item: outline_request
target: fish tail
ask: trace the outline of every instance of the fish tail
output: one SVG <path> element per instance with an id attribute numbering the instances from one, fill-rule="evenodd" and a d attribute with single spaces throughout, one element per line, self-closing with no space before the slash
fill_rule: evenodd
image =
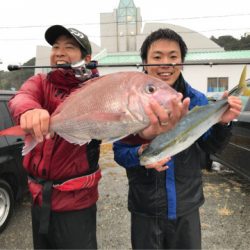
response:
<path id="1" fill-rule="evenodd" d="M 29 153 L 38 143 L 30 134 L 29 134 L 25 136 L 25 141 L 24 139 L 25 144 L 22 150 L 22 154 L 23 156 Z"/>
<path id="2" fill-rule="evenodd" d="M 248 87 L 249 84 L 246 79 L 247 71 L 247 66 L 245 65 L 242 71 L 241 76 L 239 82 L 240 83 L 229 92 L 229 95 L 232 95 L 239 96 L 242 101 L 242 111 L 247 111 L 249 110 L 250 102 L 250 87 Z"/>
<path id="3" fill-rule="evenodd" d="M 0 136 L 24 136 L 25 134 L 24 130 L 22 129 L 21 128 L 18 124 L 17 126 L 14 126 L 0 131 Z"/>
<path id="4" fill-rule="evenodd" d="M 239 84 L 235 87 L 229 92 L 229 95 L 242 96 L 250 96 L 250 87 L 247 86 L 246 76 L 247 74 L 247 66 L 245 65 L 243 69 L 240 77 Z"/>
<path id="5" fill-rule="evenodd" d="M 250 87 L 248 87 L 246 79 L 247 77 L 246 78 L 247 72 L 246 74 L 247 70 L 247 66 L 245 65 L 242 72 L 239 84 L 242 89 L 242 94 L 240 95 L 244 96 L 248 96 L 249 98 L 250 94 Z"/>
<path id="6" fill-rule="evenodd" d="M 26 155 L 28 153 L 38 144 L 36 140 L 29 134 L 26 134 L 22 128 L 18 125 L 0 131 L 0 136 L 25 136 L 24 143 L 25 141 L 25 144 L 22 150 L 22 155 Z"/>
<path id="7" fill-rule="evenodd" d="M 36 140 L 29 134 L 26 134 L 24 130 L 18 125 L 0 131 L 0 136 L 25 136 L 24 143 L 25 141 L 25 144 L 22 150 L 22 155 L 26 155 L 28 153 L 38 144 Z"/>

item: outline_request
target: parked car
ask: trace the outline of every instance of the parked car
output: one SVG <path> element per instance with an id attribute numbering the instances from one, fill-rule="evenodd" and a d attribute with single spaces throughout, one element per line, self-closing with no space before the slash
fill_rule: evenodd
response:
<path id="1" fill-rule="evenodd" d="M 15 202 L 21 199 L 27 190 L 27 177 L 25 172 L 22 166 L 22 157 L 21 153 L 24 142 L 24 138 L 19 136 L 0 136 L 0 233 L 4 230 L 8 223 L 11 217 L 14 208 Z M 13 91 L 8 91 L 0 90 L 0 130 L 13 126 L 14 124 L 7 106 L 7 102 L 15 92 Z"/>
<path id="2" fill-rule="evenodd" d="M 213 161 L 218 162 L 223 165 L 233 170 L 238 174 L 242 176 L 250 181 L 250 102 L 249 100 L 244 110 L 238 118 L 238 119 L 232 122 L 232 136 L 229 142 L 225 148 L 221 153 L 216 153 L 211 155 L 210 158 Z"/>

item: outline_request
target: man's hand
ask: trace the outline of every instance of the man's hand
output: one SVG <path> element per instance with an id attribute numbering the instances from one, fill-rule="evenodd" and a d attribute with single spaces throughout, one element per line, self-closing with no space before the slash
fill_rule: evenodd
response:
<path id="1" fill-rule="evenodd" d="M 22 114 L 20 118 L 20 127 L 26 132 L 32 135 L 38 142 L 42 142 L 44 138 L 48 139 L 52 136 L 49 132 L 49 129 L 50 115 L 47 110 L 43 109 L 32 109 L 34 110 L 29 110 Z"/>
<path id="2" fill-rule="evenodd" d="M 242 102 L 240 98 L 235 96 L 229 96 L 228 99 L 229 108 L 224 113 L 221 118 L 221 119 L 220 123 L 225 124 L 226 124 L 233 120 L 239 116 L 242 108 Z M 225 92 L 223 95 L 223 97 L 227 97 L 228 96 L 228 92 Z"/>
<path id="3" fill-rule="evenodd" d="M 144 139 L 148 139 L 148 140 L 152 139 L 158 135 L 167 131 L 175 127 L 182 117 L 187 114 L 190 102 L 190 98 L 185 98 L 182 102 L 182 95 L 180 92 L 178 98 L 172 101 L 173 111 L 169 113 L 156 101 L 155 100 L 151 100 L 150 105 L 146 107 L 145 106 L 145 111 L 148 116 L 150 121 L 150 125 L 146 128 L 143 130 L 139 132 L 139 136 Z"/>
<path id="4" fill-rule="evenodd" d="M 152 168 L 159 172 L 161 172 L 167 170 L 169 167 L 165 164 L 170 160 L 172 159 L 169 157 L 167 157 L 155 163 L 151 164 L 145 166 L 145 168 L 149 169 L 153 169 Z"/>
<path id="5" fill-rule="evenodd" d="M 147 165 L 143 166 L 148 169 L 154 169 L 159 172 L 164 171 L 169 168 L 168 167 L 166 164 L 170 159 L 171 161 L 171 157 L 167 157 L 157 162 L 152 164 Z M 144 150 L 148 147 L 149 144 L 142 144 L 138 150 L 138 155 L 140 156 Z"/>

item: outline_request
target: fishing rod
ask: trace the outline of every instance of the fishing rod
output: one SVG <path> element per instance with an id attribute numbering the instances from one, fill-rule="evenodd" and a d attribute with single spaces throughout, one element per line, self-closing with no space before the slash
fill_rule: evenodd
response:
<path id="1" fill-rule="evenodd" d="M 76 63 L 70 64 L 63 64 L 47 66 L 40 66 L 18 65 L 8 65 L 8 70 L 11 71 L 19 70 L 24 69 L 45 68 L 56 68 L 73 69 L 75 73 L 75 75 L 78 79 L 83 80 L 88 79 L 91 75 L 91 69 L 110 67 L 136 67 L 136 68 L 148 66 L 174 67 L 181 66 L 198 66 L 202 65 L 211 67 L 215 65 L 243 65 L 250 64 L 250 62 L 226 62 L 222 63 L 216 62 L 192 63 L 172 63 L 164 64 L 160 63 L 158 64 L 136 63 L 132 63 L 110 64 L 98 64 L 98 62 L 93 60 L 88 63 L 85 62 L 85 60 L 83 60 Z"/>
<path id="2" fill-rule="evenodd" d="M 137 63 L 131 63 L 111 64 L 100 64 L 99 65 L 97 61 L 90 61 L 92 62 L 85 64 L 87 63 L 83 60 L 76 63 L 70 64 L 65 64 L 46 66 L 39 66 L 19 65 L 8 65 L 8 70 L 11 71 L 19 70 L 24 69 L 45 68 L 57 68 L 74 69 L 78 69 L 82 70 L 87 69 L 92 69 L 110 67 L 135 67 L 137 68 L 147 66 L 168 66 L 172 67 L 179 66 L 207 66 L 228 65 L 249 65 L 250 63 L 250 62 L 214 62 L 194 63 L 173 63 L 163 64 L 161 63 L 157 64 Z"/>

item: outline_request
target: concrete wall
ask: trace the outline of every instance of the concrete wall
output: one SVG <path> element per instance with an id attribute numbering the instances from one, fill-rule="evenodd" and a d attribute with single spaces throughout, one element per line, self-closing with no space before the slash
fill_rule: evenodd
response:
<path id="1" fill-rule="evenodd" d="M 117 52 L 118 48 L 117 34 L 118 30 L 117 29 L 116 16 L 116 12 L 112 12 L 114 13 L 100 13 L 100 26 L 101 44 L 102 48 L 104 48 L 109 52 Z"/>

